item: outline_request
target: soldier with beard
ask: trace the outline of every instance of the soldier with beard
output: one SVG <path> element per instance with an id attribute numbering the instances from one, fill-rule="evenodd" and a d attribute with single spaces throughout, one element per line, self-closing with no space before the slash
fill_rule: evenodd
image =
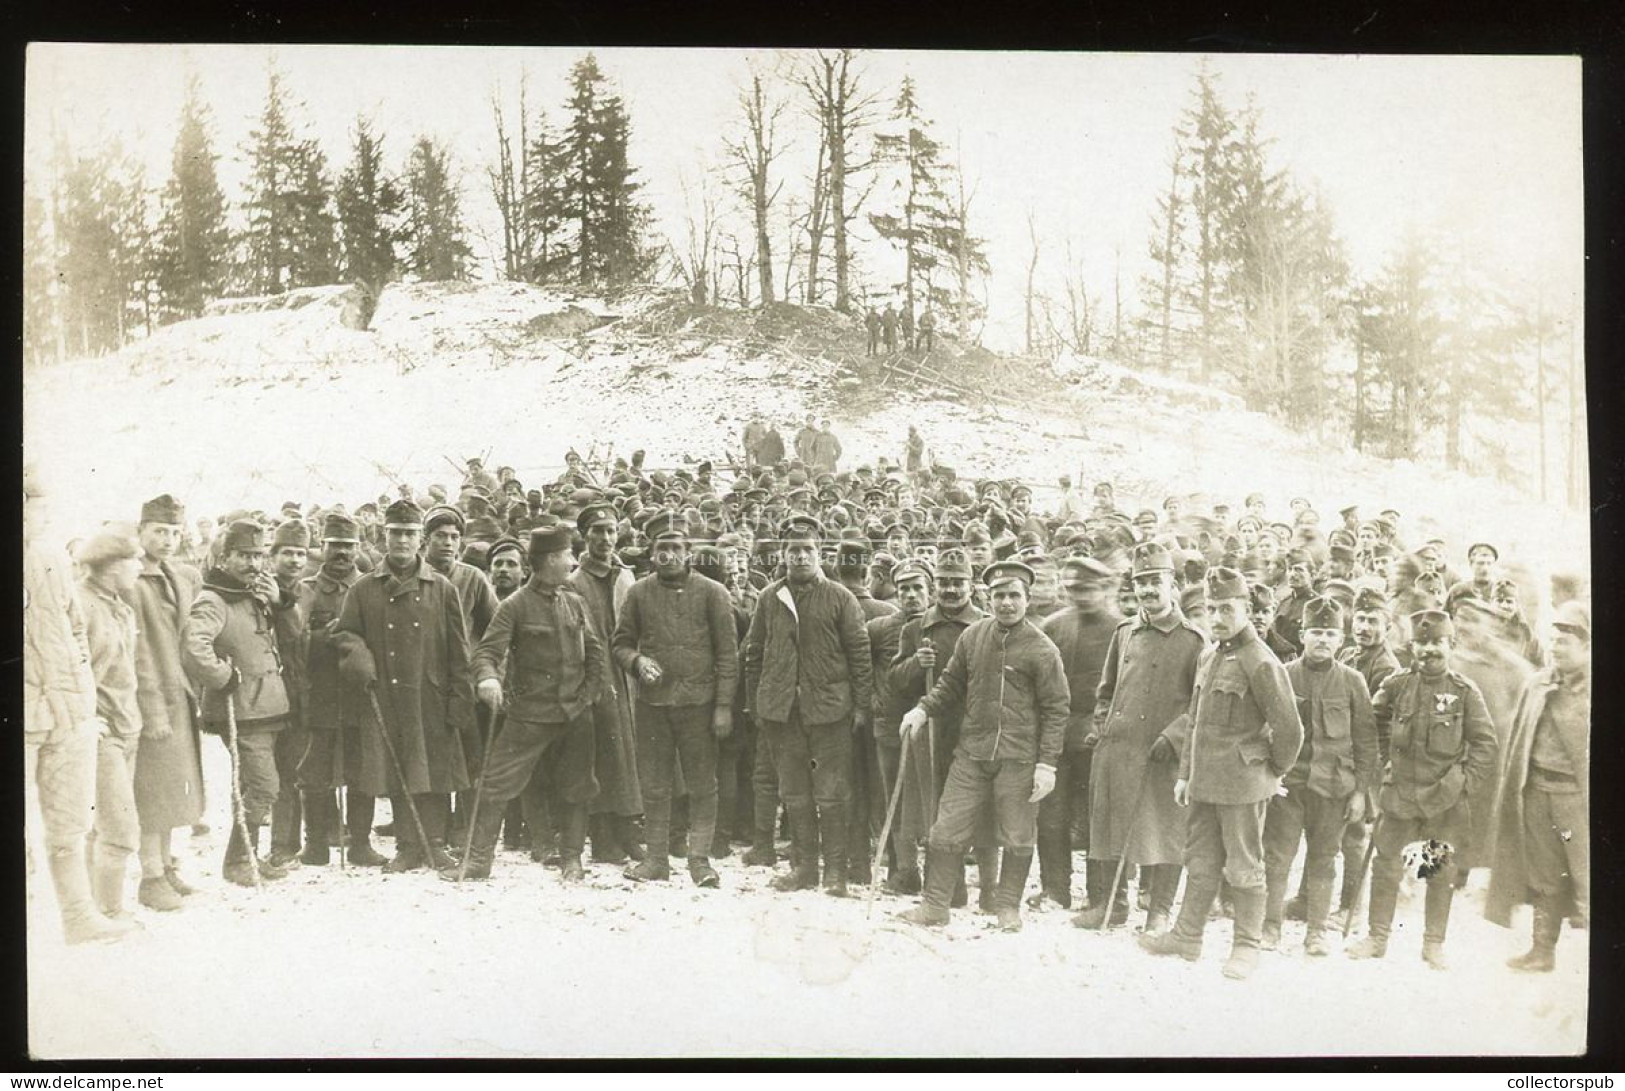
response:
<path id="1" fill-rule="evenodd" d="M 469 676 L 468 643 L 463 610 L 455 588 L 420 555 L 423 521 L 421 510 L 409 500 L 390 504 L 385 516 L 386 551 L 383 566 L 352 585 L 332 633 L 342 672 L 358 689 L 374 691 L 382 723 L 366 695 L 361 733 L 360 769 L 354 784 L 372 796 L 392 794 L 398 852 L 385 870 L 397 872 L 452 864 L 446 849 L 451 793 L 470 787 L 466 754 L 478 747 Z M 386 732 L 401 767 L 397 771 L 381 732 Z M 422 826 L 421 837 L 411 816 L 414 808 Z"/>
<path id="2" fill-rule="evenodd" d="M 1042 892 L 1038 900 L 1047 899 L 1066 909 L 1072 905 L 1071 892 L 1074 810 L 1078 795 L 1088 790 L 1091 751 L 1086 742 L 1093 727 L 1096 696 L 1108 648 L 1121 619 L 1109 606 L 1108 591 L 1117 578 L 1114 571 L 1089 556 L 1069 557 L 1061 567 L 1061 589 L 1069 604 L 1043 621 L 1040 628 L 1060 650 L 1070 692 L 1070 712 L 1065 742 L 1057 770 L 1057 788 L 1039 805 L 1037 847 Z"/>
<path id="3" fill-rule="evenodd" d="M 305 864 L 322 865 L 330 861 L 329 844 L 334 833 L 347 840 L 345 862 L 361 866 L 381 866 L 387 861 L 371 846 L 370 837 L 375 810 L 375 798 L 352 785 L 345 794 L 345 831 L 336 830 L 340 818 L 335 795 L 360 772 L 360 732 L 365 732 L 371 714 L 362 695 L 341 675 L 339 652 L 332 635 L 347 593 L 362 575 L 356 566 L 360 543 L 356 521 L 340 513 L 330 513 L 323 522 L 321 563 L 316 573 L 300 581 L 299 596 L 307 634 L 305 718 L 309 745 L 297 771 L 306 826 L 305 848 L 301 858 Z"/>
<path id="4" fill-rule="evenodd" d="M 1461 852 L 1473 824 L 1469 803 L 1484 782 L 1496 777 L 1497 738 L 1481 693 L 1469 679 L 1450 668 L 1455 634 L 1449 616 L 1431 609 L 1411 616 L 1413 666 L 1390 676 L 1373 699 L 1380 751 L 1386 769 L 1375 832 L 1367 936 L 1347 951 L 1352 959 L 1385 957 L 1403 869 L 1402 849 L 1416 840 L 1440 839 Z M 1456 861 L 1450 860 L 1427 880 L 1423 958 L 1431 969 L 1447 969 L 1443 948 L 1453 896 Z"/>
<path id="5" fill-rule="evenodd" d="M 504 845 L 518 850 L 529 846 L 533 851 L 533 858 L 540 862 L 557 839 L 552 827 L 543 778 L 533 778 L 531 784 L 507 806 L 504 819 Z M 529 576 L 523 544 L 514 537 L 504 536 L 493 542 L 487 554 L 489 577 L 499 603 L 509 598 L 522 587 Z M 492 730 L 501 731 L 503 717 L 499 714 L 495 719 Z"/>
<path id="6" fill-rule="evenodd" d="M 253 861 L 258 859 L 259 832 L 277 798 L 279 789 L 275 752 L 275 736 L 287 728 L 290 706 L 271 612 L 282 603 L 283 589 L 265 568 L 266 552 L 263 528 L 249 520 L 237 520 L 223 534 L 219 564 L 205 573 L 202 590 L 192 605 L 183 632 L 183 660 L 190 676 L 203 690 L 203 728 L 220 736 L 229 747 L 234 743 L 243 822 L 233 824 L 222 867 L 223 878 L 238 885 L 256 886 Z M 285 878 L 286 867 L 261 859 L 258 866 L 259 880 Z"/>
<path id="7" fill-rule="evenodd" d="M 869 822 L 877 830 L 883 827 L 890 794 L 897 779 L 902 752 L 899 731 L 902 710 L 892 692 L 890 668 L 900 646 L 901 631 L 907 623 L 922 616 L 930 604 L 933 571 L 921 562 L 910 560 L 899 565 L 892 573 L 899 609 L 870 619 L 867 624 L 874 673 L 873 736 L 879 776 Z M 917 846 L 925 827 L 923 817 L 925 802 L 918 778 L 912 778 L 914 790 L 905 785 L 884 857 L 887 864 L 886 889 L 892 893 L 910 895 L 919 893 L 921 886 Z M 928 752 L 916 744 L 910 751 L 910 768 L 926 768 L 930 762 Z"/>
<path id="8" fill-rule="evenodd" d="M 1172 555 L 1161 545 L 1146 542 L 1135 549 L 1131 572 L 1136 613 L 1118 624 L 1105 656 L 1094 706 L 1095 722 L 1084 743 L 1091 751 L 1089 850 L 1085 876 L 1091 909 L 1073 918 L 1079 928 L 1097 928 L 1127 921 L 1127 894 L 1120 886 L 1117 900 L 1108 907 L 1109 888 L 1121 860 L 1131 859 L 1147 873 L 1151 888 L 1145 931 L 1154 935 L 1164 930 L 1179 883 L 1185 850 L 1186 818 L 1173 798 L 1178 760 L 1188 734 L 1191 693 L 1207 637 L 1182 617 L 1176 605 Z"/>

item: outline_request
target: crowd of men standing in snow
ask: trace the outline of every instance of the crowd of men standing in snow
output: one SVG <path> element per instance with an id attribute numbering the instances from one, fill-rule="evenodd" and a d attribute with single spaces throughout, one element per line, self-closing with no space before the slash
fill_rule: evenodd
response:
<path id="1" fill-rule="evenodd" d="M 968 903 L 967 861 L 975 861 L 978 908 L 1014 931 L 1027 908 L 1073 907 L 1074 850 L 1085 852 L 1083 929 L 1125 923 L 1135 887 L 1148 952 L 1197 960 L 1216 904 L 1235 921 L 1225 975 L 1245 978 L 1299 916 L 1307 955 L 1324 957 L 1357 916 L 1368 866 L 1370 902 L 1350 958 L 1385 956 L 1406 869 L 1426 879 L 1422 957 L 1440 969 L 1453 896 L 1475 867 L 1490 870 L 1486 914 L 1505 926 L 1515 905 L 1533 903 L 1533 945 L 1513 968 L 1550 971 L 1563 920 L 1583 927 L 1589 910 L 1590 619 L 1584 577 L 1556 576 L 1542 589 L 1489 542 L 1406 544 L 1401 513 L 1344 511 L 1330 528 L 1302 497 L 1279 516 L 1255 493 L 1238 510 L 1203 496 L 1168 496 L 1159 510 L 1121 511 L 1106 481 L 1087 498 L 1064 477 L 1055 511 L 1039 514 L 1021 481 L 958 478 L 911 428 L 900 458 L 839 472 L 839 441 L 809 418 L 789 453 L 759 419 L 744 429 L 745 460 L 724 483 L 711 464 L 649 471 L 641 454 L 594 468 L 572 453 L 564 476 L 537 490 L 472 458 L 458 492 L 407 486 L 354 507 L 328 502 L 193 521 L 170 494 L 62 549 L 42 534 L 49 497 L 37 474 L 25 469 L 25 722 L 29 775 L 68 941 L 114 939 L 140 924 L 125 907 L 129 857 L 140 860 L 139 905 L 171 913 L 196 891 L 178 869 L 171 839 L 203 817 L 202 734 L 218 736 L 231 755 L 233 819 L 221 875 L 236 885 L 270 884 L 302 864 L 433 870 L 452 882 L 488 878 L 502 843 L 580 883 L 591 865 L 622 865 L 630 882 L 669 882 L 675 857 L 699 889 L 721 885 L 713 861 L 742 848 L 745 866 L 777 868 L 782 819 L 790 855 L 771 887 L 842 895 L 870 883 L 920 902 L 900 916 L 931 928 Z M 373 846 L 377 798 L 390 800 L 393 857 Z M 1306 852 L 1299 893 L 1288 891 L 1299 850 Z"/>

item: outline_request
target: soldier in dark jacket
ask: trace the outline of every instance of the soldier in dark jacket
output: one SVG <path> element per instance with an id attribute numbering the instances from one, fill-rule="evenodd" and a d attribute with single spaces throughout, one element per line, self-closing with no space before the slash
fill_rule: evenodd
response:
<path id="1" fill-rule="evenodd" d="M 1191 696 L 1208 637 L 1183 616 L 1176 602 L 1172 555 L 1162 545 L 1144 542 L 1134 550 L 1131 587 L 1136 613 L 1118 624 L 1106 654 L 1094 705 L 1094 724 L 1085 742 L 1091 749 L 1089 844 L 1086 879 L 1091 908 L 1073 919 L 1082 929 L 1127 921 L 1127 898 L 1121 892 L 1108 911 L 1108 890 L 1121 859 L 1139 864 L 1151 887 L 1145 931 L 1155 934 L 1165 930 L 1185 859 L 1188 817 L 1174 798 L 1179 759 L 1188 737 Z"/>
<path id="2" fill-rule="evenodd" d="M 470 786 L 466 754 L 477 746 L 464 613 L 455 588 L 420 556 L 423 516 L 416 504 L 403 500 L 390 504 L 385 516 L 386 551 L 383 565 L 351 586 L 332 632 L 342 674 L 361 694 L 362 717 L 360 766 L 350 784 L 373 796 L 391 795 L 398 854 L 385 868 L 398 873 L 426 866 L 443 867 L 452 863 L 446 848 L 451 794 Z M 401 769 L 397 771 L 381 732 L 386 732 Z"/>
<path id="3" fill-rule="evenodd" d="M 722 584 L 691 572 L 686 531 L 671 512 L 662 512 L 645 527 L 655 555 L 656 573 L 638 580 L 625 596 L 610 651 L 621 670 L 639 680 L 636 714 L 638 759 L 650 853 L 626 871 L 637 882 L 669 879 L 668 853 L 674 761 L 681 760 L 689 800 L 689 872 L 696 887 L 715 888 L 721 882 L 709 859 L 717 816 L 717 742 L 733 732 L 732 705 L 738 670 L 736 636 L 730 599 Z"/>
<path id="4" fill-rule="evenodd" d="M 593 770 L 594 731 L 593 708 L 606 682 L 607 654 L 580 595 L 566 585 L 570 567 L 571 534 L 567 525 L 554 523 L 531 530 L 527 549 L 532 575 L 523 589 L 503 601 L 471 659 L 480 701 L 507 715 L 501 732 L 496 734 L 482 770 L 481 799 L 475 819 L 466 877 L 488 878 L 507 803 L 519 795 L 534 776 L 548 776 L 560 831 L 563 882 L 576 883 L 586 879 L 581 857 L 585 845 L 588 804 L 598 790 Z M 459 868 L 447 862 L 441 877 L 456 880 Z"/>
<path id="5" fill-rule="evenodd" d="M 1487 919 L 1509 927 L 1512 908 L 1528 900 L 1533 903 L 1533 941 L 1530 951 L 1507 962 L 1510 967 L 1521 972 L 1551 972 L 1556 966 L 1555 951 L 1564 916 L 1571 917 L 1577 927 L 1588 925 L 1590 904 L 1589 738 L 1591 703 L 1591 622 L 1589 609 L 1571 600 L 1557 607 L 1551 643 L 1552 666 L 1536 674 L 1525 687 L 1514 720 L 1496 814 L 1499 828 L 1486 908 Z"/>
<path id="6" fill-rule="evenodd" d="M 277 735 L 275 751 L 279 791 L 273 811 L 269 863 L 285 868 L 296 866 L 301 856 L 301 830 L 304 820 L 297 770 L 309 746 L 306 710 L 308 636 L 300 598 L 299 581 L 306 564 L 309 542 L 309 528 L 301 519 L 290 519 L 276 526 L 271 545 L 271 571 L 282 594 L 271 610 L 289 703 L 288 726 Z"/>
<path id="7" fill-rule="evenodd" d="M 1293 655 L 1301 651 L 1300 629 L 1303 607 L 1314 595 L 1311 567 L 1312 559 L 1305 548 L 1292 548 L 1286 557 L 1288 594 L 1275 603 L 1275 618 L 1271 628 L 1278 640 L 1272 649 L 1290 649 Z"/>
<path id="8" fill-rule="evenodd" d="M 931 716 L 951 708 L 963 710 L 964 722 L 929 839 L 930 861 L 922 905 L 902 916 L 912 923 L 938 927 L 949 920 L 955 868 L 976 832 L 979 810 L 991 806 L 1003 856 L 994 907 L 1002 930 L 1015 931 L 1021 928 L 1020 907 L 1036 840 L 1038 804 L 1053 790 L 1067 727 L 1070 696 L 1060 651 L 1026 616 L 1032 569 L 1019 561 L 991 564 L 985 574 L 994 613 L 966 630 L 932 691 L 902 719 L 905 738 L 925 730 Z"/>
<path id="9" fill-rule="evenodd" d="M 302 862 L 318 865 L 330 862 L 329 839 L 336 832 L 345 839 L 345 863 L 377 867 L 387 862 L 369 843 L 376 800 L 352 783 L 359 774 L 362 733 L 372 732 L 366 698 L 341 675 L 339 651 L 332 634 L 348 591 L 362 577 L 356 566 L 360 545 L 357 522 L 347 516 L 331 512 L 322 524 L 322 561 L 316 573 L 300 581 L 300 608 L 306 624 L 305 718 L 309 745 L 297 770 L 307 830 Z M 337 831 L 339 815 L 336 792 L 344 789 L 344 831 Z"/>
<path id="10" fill-rule="evenodd" d="M 759 465 L 772 467 L 785 458 L 785 447 L 783 437 L 775 424 L 769 423 L 766 431 L 757 448 L 757 460 Z"/>
<path id="11" fill-rule="evenodd" d="M 290 709 L 271 611 L 281 603 L 283 592 L 273 576 L 265 571 L 266 549 L 263 529 L 253 521 L 241 520 L 232 523 L 221 539 L 220 564 L 205 574 L 202 591 L 191 607 L 183 633 L 183 656 L 188 673 L 203 691 L 203 730 L 220 735 L 229 746 L 234 725 L 241 800 L 248 841 L 234 822 L 223 862 L 223 877 L 237 885 L 256 886 L 252 859 L 257 859 L 259 830 L 268 817 L 280 790 L 274 750 L 276 734 L 286 728 Z M 266 860 L 259 860 L 260 879 L 281 879 L 287 870 Z"/>
<path id="12" fill-rule="evenodd" d="M 766 586 L 759 599 L 743 651 L 749 713 L 757 717 L 779 775 L 780 793 L 789 814 L 792 833 L 792 873 L 774 879 L 773 888 L 786 892 L 819 885 L 817 845 L 822 840 L 825 890 L 832 895 L 846 896 L 846 809 L 850 800 L 849 768 L 853 731 L 869 731 L 870 653 L 864 615 L 855 597 L 839 584 L 824 577 L 819 560 L 823 528 L 812 516 L 792 515 L 779 528 L 787 576 Z"/>
<path id="13" fill-rule="evenodd" d="M 898 776 L 901 759 L 900 720 L 903 709 L 893 692 L 890 668 L 899 651 L 902 630 L 910 622 L 921 617 L 930 605 L 934 576 L 930 566 L 910 559 L 897 566 L 892 575 L 899 609 L 872 617 L 867 624 L 873 669 L 873 735 L 879 775 L 876 797 L 877 806 L 872 812 L 871 825 L 884 825 L 885 813 Z M 911 776 L 905 785 L 886 850 L 886 889 L 893 894 L 917 895 L 922 888 L 917 849 L 927 827 L 924 817 L 926 795 L 920 789 L 929 781 Z M 916 745 L 910 752 L 910 769 L 925 768 L 929 779 L 929 752 Z"/>
<path id="14" fill-rule="evenodd" d="M 871 880 L 871 856 L 873 849 L 870 815 L 885 807 L 885 791 L 877 786 L 880 776 L 873 730 L 854 735 L 850 770 L 851 798 L 847 821 L 848 837 L 847 874 L 850 883 L 868 884 Z M 838 581 L 853 594 L 864 614 L 866 630 L 871 633 L 871 669 L 879 664 L 875 651 L 869 622 L 896 614 L 898 607 L 875 598 L 870 588 L 872 548 L 867 540 L 841 540 L 836 549 L 834 573 Z M 872 686 L 870 714 L 873 723 L 875 694 L 881 687 L 876 683 Z"/>
<path id="15" fill-rule="evenodd" d="M 919 702 L 935 684 L 937 671 L 950 661 L 960 636 L 972 625 L 986 616 L 972 601 L 973 574 L 966 552 L 956 549 L 940 554 L 935 567 L 937 600 L 919 618 L 906 623 L 900 632 L 897 653 L 892 662 L 888 680 L 899 715 Z M 931 720 L 927 730 L 910 743 L 911 765 L 920 782 L 910 794 L 922 804 L 917 827 L 923 836 L 936 818 L 937 802 L 942 794 L 962 726 L 963 712 L 953 708 Z M 984 810 L 974 842 L 979 874 L 981 910 L 994 913 L 998 854 L 990 807 Z M 968 901 L 963 862 L 955 861 L 955 886 L 951 907 L 958 908 Z"/>
<path id="16" fill-rule="evenodd" d="M 1368 935 L 1348 950 L 1351 958 L 1385 957 L 1404 864 L 1402 855 L 1405 845 L 1434 838 L 1451 845 L 1453 856 L 1465 850 L 1472 824 L 1468 799 L 1486 779 L 1496 776 L 1497 738 L 1481 693 L 1471 681 L 1449 668 L 1454 628 L 1446 613 L 1427 609 L 1410 616 L 1412 666 L 1391 676 L 1374 697 L 1374 712 L 1385 774 L 1374 838 Z M 1434 969 L 1447 969 L 1443 948 L 1454 891 L 1455 861 L 1448 860 L 1427 880 L 1423 958 Z"/>
<path id="17" fill-rule="evenodd" d="M 1306 734 L 1296 763 L 1283 781 L 1287 794 L 1271 799 L 1267 810 L 1265 833 L 1267 900 L 1262 946 L 1267 949 L 1278 947 L 1289 872 L 1301 842 L 1308 840 L 1305 875 L 1307 931 L 1304 950 L 1313 957 L 1329 954 L 1325 933 L 1338 848 L 1346 826 L 1361 823 L 1378 780 L 1376 735 L 1369 694 L 1362 676 L 1352 668 L 1335 662 L 1335 654 L 1344 637 L 1341 610 L 1336 602 L 1324 597 L 1311 600 L 1305 607 L 1301 635 L 1306 651 L 1286 667 Z"/>
<path id="18" fill-rule="evenodd" d="M 1189 878 L 1177 925 L 1167 933 L 1141 935 L 1140 944 L 1154 954 L 1198 960 L 1209 913 L 1223 877 L 1232 887 L 1235 921 L 1232 950 L 1223 970 L 1227 978 L 1246 978 L 1256 966 L 1265 910 L 1266 886 L 1262 844 L 1266 809 L 1285 775 L 1292 770 L 1302 743 L 1303 729 L 1284 668 L 1264 646 L 1248 619 L 1248 588 L 1238 571 L 1220 566 L 1210 574 L 1211 621 L 1218 644 L 1206 653 L 1191 700 L 1191 724 L 1175 786 L 1176 801 L 1189 809 L 1185 863 Z"/>
<path id="19" fill-rule="evenodd" d="M 1071 907 L 1071 896 L 1074 808 L 1078 796 L 1088 791 L 1091 751 L 1087 741 L 1093 727 L 1095 698 L 1107 652 L 1120 619 L 1109 604 L 1109 591 L 1118 577 L 1110 568 L 1087 556 L 1073 556 L 1061 565 L 1060 580 L 1068 605 L 1044 620 L 1040 628 L 1060 649 L 1070 692 L 1069 720 L 1063 752 L 1057 768 L 1057 788 L 1039 805 L 1037 848 L 1042 896 L 1067 909 Z"/>

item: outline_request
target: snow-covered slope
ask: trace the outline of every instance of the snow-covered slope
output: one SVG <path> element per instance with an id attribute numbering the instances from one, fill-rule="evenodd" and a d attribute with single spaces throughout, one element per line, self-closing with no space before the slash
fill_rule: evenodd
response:
<path id="1" fill-rule="evenodd" d="M 858 325 L 823 309 L 780 306 L 761 316 L 692 308 L 661 295 L 607 303 L 510 283 L 391 286 L 367 332 L 348 328 L 340 320 L 349 292 L 344 287 L 305 290 L 279 306 L 253 301 L 165 329 L 116 355 L 29 370 L 25 378 L 25 445 L 56 483 L 67 535 L 108 518 L 130 518 L 143 498 L 170 490 L 203 515 L 243 506 L 270 510 L 287 500 L 356 500 L 391 489 L 390 478 L 454 484 L 462 459 L 484 451 L 528 480 L 557 476 L 566 451 L 646 450 L 651 468 L 737 452 L 742 424 L 756 412 L 788 425 L 810 412 L 832 418 L 846 450 L 843 467 L 899 453 L 908 424 L 918 425 L 938 456 L 963 474 L 1021 476 L 1046 489 L 1064 472 L 1084 486 L 1109 478 L 1124 506 L 1158 506 L 1167 493 L 1201 491 L 1238 505 L 1247 491 L 1262 491 L 1278 513 L 1293 494 L 1311 497 L 1328 521 L 1346 504 L 1400 509 L 1412 541 L 1438 531 L 1459 548 L 1483 536 L 1542 566 L 1588 567 L 1586 518 L 1539 505 L 1497 482 L 1350 454 L 1343 436 L 1301 437 L 1219 392 L 1180 388 L 1089 361 L 1067 360 L 1055 375 L 1034 376 L 1020 360 L 995 366 L 1024 397 L 1000 403 L 888 382 L 865 364 Z M 961 363 L 949 347 L 944 371 Z"/>

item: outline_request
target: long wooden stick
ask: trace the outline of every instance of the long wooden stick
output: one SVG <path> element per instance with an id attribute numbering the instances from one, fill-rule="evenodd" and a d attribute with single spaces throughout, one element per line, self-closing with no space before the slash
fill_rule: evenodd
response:
<path id="1" fill-rule="evenodd" d="M 887 812 L 871 868 L 871 882 L 866 907 L 866 916 L 872 913 L 872 906 L 880 884 L 876 881 L 895 817 L 906 777 L 909 751 L 911 747 L 909 741 L 904 741 L 901 747 L 898 774 L 890 798 Z"/>

